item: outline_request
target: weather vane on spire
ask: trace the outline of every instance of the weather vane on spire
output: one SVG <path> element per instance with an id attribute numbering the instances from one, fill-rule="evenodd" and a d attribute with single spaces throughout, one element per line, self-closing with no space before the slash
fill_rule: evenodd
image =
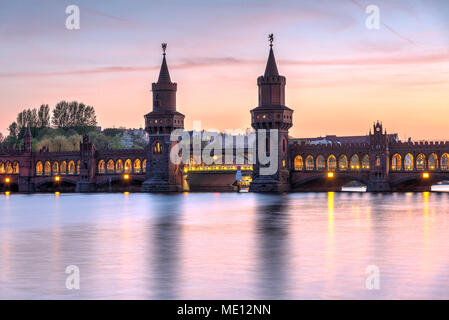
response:
<path id="1" fill-rule="evenodd" d="M 269 34 L 268 37 L 270 43 L 270 47 L 272 47 L 273 46 L 274 36 L 273 34 Z"/>
<path id="2" fill-rule="evenodd" d="M 164 57 L 166 53 L 167 43 L 162 43 L 163 56 L 164 54 Z"/>

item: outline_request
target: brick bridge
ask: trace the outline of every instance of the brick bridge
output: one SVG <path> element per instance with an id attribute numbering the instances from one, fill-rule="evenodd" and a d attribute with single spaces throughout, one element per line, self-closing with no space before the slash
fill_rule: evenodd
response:
<path id="1" fill-rule="evenodd" d="M 342 186 L 354 181 L 367 186 L 367 191 L 379 192 L 400 191 L 429 191 L 432 185 L 449 179 L 448 161 L 449 157 L 449 142 L 400 142 L 396 134 L 387 134 L 380 122 L 375 123 L 369 135 L 353 137 L 334 137 L 330 139 L 292 139 L 289 135 L 289 130 L 293 125 L 293 110 L 285 106 L 285 92 L 286 78 L 279 74 L 271 42 L 265 73 L 257 79 L 258 89 L 258 106 L 251 110 L 251 124 L 255 131 L 277 130 L 277 171 L 269 176 L 261 175 L 262 165 L 257 157 L 254 164 L 242 164 L 241 169 L 245 183 L 250 183 L 249 191 L 258 192 L 315 191 L 340 191 Z M 58 191 L 75 192 L 112 191 L 176 192 L 189 190 L 210 191 L 225 191 L 236 190 L 236 172 L 239 166 L 218 164 L 190 166 L 170 163 L 169 156 L 175 143 L 169 140 L 174 129 L 183 129 L 185 116 L 177 111 L 176 102 L 177 84 L 171 81 L 165 54 L 165 45 L 158 82 L 152 84 L 153 110 L 145 116 L 146 130 L 150 136 L 146 150 L 96 150 L 88 136 L 84 136 L 78 152 L 32 152 L 32 142 L 31 129 L 27 129 L 24 138 L 24 144 L 22 150 L 0 149 L 0 190 L 5 191 L 34 192 Z M 246 154 L 254 151 L 246 150 Z"/>

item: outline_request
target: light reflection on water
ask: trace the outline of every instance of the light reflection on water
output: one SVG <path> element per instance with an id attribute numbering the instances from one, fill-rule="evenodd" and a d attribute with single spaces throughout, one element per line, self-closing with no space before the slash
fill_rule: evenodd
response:
<path id="1" fill-rule="evenodd" d="M 168 195 L 128 194 L 58 195 L 0 195 L 0 298 L 126 299 L 236 299 L 407 298 L 449 298 L 449 193 L 404 193 L 382 194 L 330 192 L 277 195 L 199 193 Z M 77 264 L 81 274 L 81 290 L 65 289 L 65 267 Z M 380 291 L 365 289 L 366 269 L 370 264 L 380 267 Z"/>

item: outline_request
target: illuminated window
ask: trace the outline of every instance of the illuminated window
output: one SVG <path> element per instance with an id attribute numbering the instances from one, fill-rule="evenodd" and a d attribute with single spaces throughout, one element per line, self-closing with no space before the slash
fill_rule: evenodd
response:
<path id="1" fill-rule="evenodd" d="M 11 163 L 12 162 L 7 161 L 6 163 L 5 170 L 7 174 L 11 174 L 13 173 L 13 169 Z"/>
<path id="2" fill-rule="evenodd" d="M 404 166 L 405 170 L 410 171 L 412 171 L 414 168 L 414 159 L 413 155 L 409 153 L 409 154 L 406 155 L 404 161 Z"/>
<path id="3" fill-rule="evenodd" d="M 101 174 L 105 174 L 106 172 L 106 167 L 105 162 L 104 160 L 100 160 L 98 164 L 98 173 Z"/>
<path id="4" fill-rule="evenodd" d="M 46 161 L 44 164 L 44 175 L 46 176 L 50 176 L 51 174 L 51 165 L 49 161 Z"/>
<path id="5" fill-rule="evenodd" d="M 391 167 L 392 171 L 398 171 L 402 170 L 402 158 L 399 154 L 395 154 L 392 158 L 392 163 Z"/>
<path id="6" fill-rule="evenodd" d="M 161 154 L 163 150 L 162 145 L 159 141 L 156 141 L 153 145 L 153 154 Z"/>
<path id="7" fill-rule="evenodd" d="M 59 166 L 58 162 L 54 161 L 56 162 L 53 162 L 52 167 L 52 173 L 55 175 L 59 174 Z"/>
<path id="8" fill-rule="evenodd" d="M 302 171 L 304 166 L 303 159 L 303 158 L 299 155 L 295 157 L 294 163 L 294 167 L 296 171 Z"/>
<path id="9" fill-rule="evenodd" d="M 337 166 L 336 156 L 332 155 L 328 157 L 328 171 L 329 169 L 331 171 L 336 170 Z"/>
<path id="10" fill-rule="evenodd" d="M 342 155 L 341 157 L 340 155 L 339 162 L 339 170 L 342 170 L 343 171 L 348 169 L 348 159 L 346 155 Z"/>
<path id="11" fill-rule="evenodd" d="M 428 167 L 430 170 L 434 170 L 438 169 L 438 159 L 437 155 L 433 153 L 433 154 L 430 155 L 428 161 Z"/>
<path id="12" fill-rule="evenodd" d="M 0 174 L 4 174 L 5 172 L 5 170 L 4 163 L 0 161 Z"/>
<path id="13" fill-rule="evenodd" d="M 135 160 L 133 165 L 134 173 L 140 174 L 138 173 L 141 173 L 141 160 L 139 159 L 135 159 Z"/>
<path id="14" fill-rule="evenodd" d="M 317 158 L 316 162 L 316 166 L 317 170 L 325 170 L 326 168 L 326 162 L 324 156 L 320 155 Z"/>
<path id="15" fill-rule="evenodd" d="M 142 163 L 142 172 L 145 173 L 146 173 L 147 161 L 145 158 Z"/>
<path id="16" fill-rule="evenodd" d="M 35 171 L 36 169 L 36 175 L 38 176 L 42 176 L 43 174 L 43 165 L 41 161 L 38 161 L 36 164 Z"/>
<path id="17" fill-rule="evenodd" d="M 76 164 L 76 174 L 78 174 L 79 176 L 80 172 L 80 160 L 78 160 Z"/>
<path id="18" fill-rule="evenodd" d="M 416 159 L 416 169 L 419 170 L 424 170 L 425 168 L 425 155 L 421 154 L 419 154 Z"/>
<path id="19" fill-rule="evenodd" d="M 312 155 L 309 155 L 306 159 L 306 169 L 307 171 L 311 171 L 314 170 L 314 159 Z"/>
<path id="20" fill-rule="evenodd" d="M 125 162 L 124 167 L 124 172 L 127 173 L 131 173 L 132 171 L 132 163 L 131 159 L 127 159 Z"/>
<path id="21" fill-rule="evenodd" d="M 368 170 L 369 168 L 370 170 L 370 160 L 369 155 L 365 155 L 362 159 L 362 169 Z"/>
<path id="22" fill-rule="evenodd" d="M 60 174 L 65 175 L 67 172 L 67 165 L 65 161 L 63 161 L 60 166 Z"/>
<path id="23" fill-rule="evenodd" d="M 109 161 L 108 159 L 107 166 L 107 173 L 114 173 L 115 171 L 115 166 L 114 161 L 110 159 Z"/>
<path id="24" fill-rule="evenodd" d="M 358 170 L 360 169 L 360 165 L 359 158 L 357 154 L 355 154 L 351 157 L 350 164 L 350 169 L 353 170 Z"/>
<path id="25" fill-rule="evenodd" d="M 120 159 L 116 161 L 116 173 L 123 173 L 124 170 L 123 161 Z"/>

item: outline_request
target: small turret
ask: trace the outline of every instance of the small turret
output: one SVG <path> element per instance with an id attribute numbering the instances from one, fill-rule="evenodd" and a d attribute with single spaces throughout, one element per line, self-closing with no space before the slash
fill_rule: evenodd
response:
<path id="1" fill-rule="evenodd" d="M 24 140 L 24 146 L 25 152 L 31 152 L 32 150 L 32 141 L 33 139 L 30 127 L 30 124 L 28 124 L 23 138 Z"/>

